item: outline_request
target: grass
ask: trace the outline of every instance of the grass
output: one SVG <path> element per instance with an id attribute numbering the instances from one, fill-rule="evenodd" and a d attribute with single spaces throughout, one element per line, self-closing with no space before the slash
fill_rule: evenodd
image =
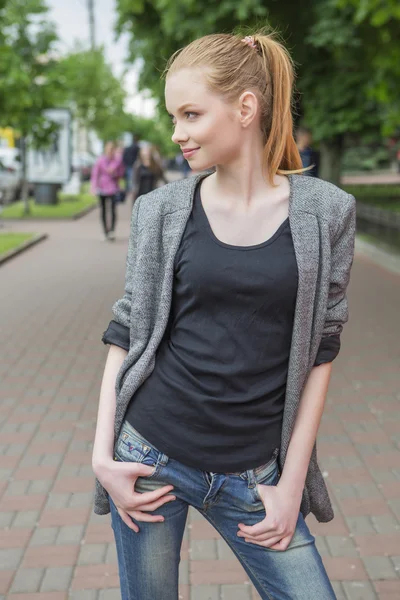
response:
<path id="1" fill-rule="evenodd" d="M 85 209 L 97 204 L 97 198 L 88 193 L 83 193 L 76 195 L 69 195 L 60 193 L 58 197 L 60 201 L 55 205 L 40 205 L 35 203 L 33 199 L 29 199 L 30 213 L 27 215 L 24 214 L 24 206 L 21 201 L 5 206 L 1 214 L 1 218 L 6 219 L 24 219 L 28 220 L 32 218 L 37 219 L 68 219 L 73 217 Z"/>
<path id="2" fill-rule="evenodd" d="M 16 249 L 28 240 L 32 238 L 36 234 L 30 233 L 4 233 L 0 232 L 0 257 L 12 250 Z"/>
<path id="3" fill-rule="evenodd" d="M 365 204 L 370 204 L 382 209 L 398 213 L 400 212 L 400 185 L 378 184 L 370 185 L 348 185 L 343 187 L 347 192 L 353 194 L 358 201 Z"/>

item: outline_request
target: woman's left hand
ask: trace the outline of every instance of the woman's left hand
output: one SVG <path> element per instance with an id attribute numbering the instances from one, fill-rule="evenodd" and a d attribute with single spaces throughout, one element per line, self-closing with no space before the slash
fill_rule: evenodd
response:
<path id="1" fill-rule="evenodd" d="M 287 549 L 295 532 L 301 501 L 301 497 L 293 496 L 283 488 L 278 485 L 275 486 L 271 486 L 258 484 L 258 492 L 266 510 L 266 517 L 260 522 L 252 526 L 247 526 L 241 523 L 238 525 L 239 529 L 238 536 L 243 538 L 248 542 L 275 550 L 282 551 Z"/>

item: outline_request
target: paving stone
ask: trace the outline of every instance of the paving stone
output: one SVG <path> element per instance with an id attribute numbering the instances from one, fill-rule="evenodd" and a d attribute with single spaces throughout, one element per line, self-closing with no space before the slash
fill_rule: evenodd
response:
<path id="1" fill-rule="evenodd" d="M 320 536 L 316 535 L 315 537 L 315 541 L 318 552 L 323 556 L 330 555 L 330 552 L 326 542 L 324 536 Z"/>
<path id="2" fill-rule="evenodd" d="M 191 591 L 190 600 L 220 600 L 220 586 L 216 585 L 195 585 L 191 587 Z"/>
<path id="3" fill-rule="evenodd" d="M 30 546 L 49 546 L 54 545 L 60 528 L 54 527 L 50 527 L 48 528 L 36 528 L 29 543 Z"/>
<path id="4" fill-rule="evenodd" d="M 221 600 L 251 600 L 251 590 L 250 585 L 231 585 L 225 584 L 221 586 Z"/>
<path id="5" fill-rule="evenodd" d="M 8 528 L 11 524 L 15 516 L 14 512 L 7 511 L 9 512 L 0 512 L 0 529 L 3 529 Z"/>
<path id="6" fill-rule="evenodd" d="M 217 550 L 215 540 L 192 540 L 190 547 L 189 553 L 192 560 L 217 559 Z"/>
<path id="7" fill-rule="evenodd" d="M 372 523 L 370 517 L 366 516 L 354 516 L 352 517 L 345 517 L 346 522 L 350 531 L 353 535 L 366 534 L 371 534 L 376 533 Z"/>
<path id="8" fill-rule="evenodd" d="M 362 560 L 364 564 L 370 579 L 375 580 L 385 580 L 396 579 L 397 575 L 395 571 L 392 563 L 389 558 L 380 556 L 375 556 L 373 557 L 363 557 Z"/>
<path id="9" fill-rule="evenodd" d="M 93 491 L 89 492 L 82 492 L 72 493 L 69 502 L 68 507 L 85 507 L 91 505 L 93 501 Z"/>
<path id="10" fill-rule="evenodd" d="M 103 564 L 105 557 L 107 549 L 107 544 L 84 544 L 81 548 L 78 560 L 78 565 L 86 565 Z"/>
<path id="11" fill-rule="evenodd" d="M 58 531 L 58 534 L 56 540 L 56 544 L 76 544 L 80 543 L 83 537 L 85 526 L 83 525 L 71 525 L 69 526 L 61 526 Z"/>
<path id="12" fill-rule="evenodd" d="M 36 510 L 32 510 L 30 511 L 25 511 L 17 513 L 13 522 L 13 527 L 35 527 L 39 519 L 40 511 Z"/>
<path id="13" fill-rule="evenodd" d="M 42 582 L 40 590 L 42 592 L 67 591 L 69 587 L 71 580 L 73 571 L 73 567 L 52 567 L 46 569 L 45 575 Z"/>
<path id="14" fill-rule="evenodd" d="M 218 559 L 236 559 L 235 555 L 228 545 L 223 539 L 219 538 L 215 540 L 217 545 L 217 553 Z"/>
<path id="15" fill-rule="evenodd" d="M 181 560 L 180 564 L 179 565 L 179 582 L 184 585 L 190 584 L 189 583 L 189 561 L 187 560 Z"/>
<path id="16" fill-rule="evenodd" d="M 377 600 L 378 598 L 376 593 L 373 587 L 370 582 L 364 581 L 347 581 L 342 583 L 344 589 L 348 600 Z"/>
<path id="17" fill-rule="evenodd" d="M 38 592 L 44 573 L 44 569 L 35 568 L 37 569 L 19 569 L 17 572 L 10 590 L 13 593 L 31 593 Z"/>
<path id="18" fill-rule="evenodd" d="M 98 596 L 99 594 L 98 590 L 81 590 L 77 591 L 70 591 L 68 596 L 68 600 L 98 600 Z M 120 590 L 119 593 L 120 595 Z"/>
<path id="19" fill-rule="evenodd" d="M 13 569 L 17 569 L 24 551 L 23 548 L 16 548 L 12 549 L 0 549 L 0 570 Z"/>
<path id="20" fill-rule="evenodd" d="M 400 530 L 400 525 L 398 521 L 391 515 L 380 515 L 378 516 L 371 516 L 371 521 L 373 525 L 377 532 L 381 534 L 386 534 L 384 533 L 390 534 L 396 531 L 396 530 Z"/>
<path id="21" fill-rule="evenodd" d="M 115 543 L 112 543 L 107 545 L 107 549 L 105 561 L 106 564 L 117 564 L 118 562 L 117 551 Z"/>
<path id="22" fill-rule="evenodd" d="M 44 480 L 40 480 L 32 481 L 31 482 L 28 489 L 28 494 L 45 494 L 49 493 L 54 483 L 52 479 L 48 479 Z"/>
<path id="23" fill-rule="evenodd" d="M 120 589 L 115 588 L 113 589 L 109 589 L 101 590 L 99 594 L 99 600 L 121 600 L 121 593 Z"/>
<path id="24" fill-rule="evenodd" d="M 70 500 L 71 494 L 67 493 L 60 494 L 52 492 L 49 496 L 46 504 L 46 508 L 58 509 L 61 508 L 67 508 Z"/>
<path id="25" fill-rule="evenodd" d="M 329 548 L 330 552 L 332 556 L 342 556 L 357 557 L 358 553 L 355 545 L 352 539 L 347 536 L 326 536 L 326 542 Z"/>
<path id="26" fill-rule="evenodd" d="M 332 581 L 331 583 L 335 593 L 336 599 L 337 600 L 349 600 L 346 596 L 341 582 L 336 581 Z"/>

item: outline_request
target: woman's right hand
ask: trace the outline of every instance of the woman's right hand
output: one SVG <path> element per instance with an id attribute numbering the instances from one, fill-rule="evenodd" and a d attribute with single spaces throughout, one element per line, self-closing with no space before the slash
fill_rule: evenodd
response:
<path id="1" fill-rule="evenodd" d="M 121 518 L 128 527 L 137 533 L 139 532 L 139 528 L 136 523 L 132 521 L 131 517 L 137 521 L 150 522 L 164 522 L 164 517 L 160 515 L 151 515 L 146 513 L 156 510 L 163 505 L 176 499 L 177 498 L 169 493 L 173 490 L 173 485 L 167 485 L 159 489 L 149 492 L 141 493 L 135 492 L 135 484 L 138 477 L 145 477 L 153 474 L 154 468 L 140 463 L 136 463 L 115 461 L 111 459 L 101 465 L 93 466 L 94 471 L 97 478 L 108 493 L 112 499 L 116 507 Z"/>

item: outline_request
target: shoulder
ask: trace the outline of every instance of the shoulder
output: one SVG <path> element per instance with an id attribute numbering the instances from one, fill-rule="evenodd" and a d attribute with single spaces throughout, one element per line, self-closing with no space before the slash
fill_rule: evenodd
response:
<path id="1" fill-rule="evenodd" d="M 158 224 L 156 222 L 162 222 L 163 217 L 169 214 L 184 210 L 190 211 L 195 188 L 201 176 L 197 176 L 182 179 L 166 184 L 155 190 L 138 198 L 137 203 L 140 203 L 139 212 L 139 218 L 141 226 Z"/>
<path id="2" fill-rule="evenodd" d="M 331 183 L 318 178 L 301 175 L 292 175 L 293 191 L 293 205 L 295 209 L 313 213 L 319 217 L 327 220 L 332 223 L 336 223 L 346 215 L 355 211 L 355 201 L 354 197 L 337 186 Z"/>

